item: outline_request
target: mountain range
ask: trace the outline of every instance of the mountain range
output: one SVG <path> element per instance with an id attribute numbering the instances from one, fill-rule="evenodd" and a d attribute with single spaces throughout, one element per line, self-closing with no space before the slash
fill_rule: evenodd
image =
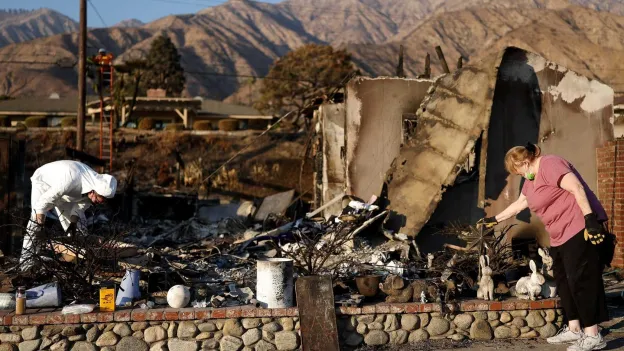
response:
<path id="1" fill-rule="evenodd" d="M 277 5 L 246 0 L 231 0 L 224 4 L 204 9 L 194 14 L 168 16 L 145 24 L 135 20 L 124 21 L 112 27 L 90 29 L 88 37 L 88 54 L 94 54 L 100 46 L 114 53 L 118 61 L 144 56 L 154 38 L 161 34 L 169 36 L 180 52 L 187 75 L 186 97 L 198 95 L 242 103 L 249 102 L 248 93 L 258 89 L 250 77 L 266 75 L 272 62 L 289 51 L 308 43 L 330 44 L 350 51 L 356 64 L 366 75 L 394 75 L 400 45 L 405 47 L 405 70 L 411 78 L 422 73 L 426 54 L 431 54 L 433 74 L 442 73 L 434 48 L 440 44 L 452 70 L 460 56 L 468 63 L 512 45 L 532 51 L 574 70 L 612 85 L 615 90 L 624 90 L 624 44 L 624 2 L 618 0 L 446 0 L 287 0 Z M 77 23 L 60 13 L 46 9 L 35 11 L 14 14 L 0 13 L 0 62 L 14 62 L 0 65 L 0 94 L 46 96 L 53 92 L 62 94 L 74 92 L 77 84 L 76 70 L 55 64 L 60 60 L 77 61 Z"/>

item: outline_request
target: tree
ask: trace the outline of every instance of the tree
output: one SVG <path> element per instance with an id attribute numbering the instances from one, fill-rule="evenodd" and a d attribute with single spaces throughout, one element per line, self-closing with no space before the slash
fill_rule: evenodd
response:
<path id="1" fill-rule="evenodd" d="M 264 112 L 277 113 L 295 109 L 297 112 L 296 119 L 312 101 L 320 96 L 328 94 L 343 83 L 346 77 L 356 72 L 349 53 L 344 50 L 335 50 L 330 46 L 310 44 L 288 53 L 273 64 L 267 76 L 262 83 L 260 100 L 255 104 L 256 108 Z"/>
<path id="2" fill-rule="evenodd" d="M 184 70 L 180 63 L 180 56 L 175 46 L 169 37 L 162 35 L 155 39 L 152 43 L 146 59 L 148 69 L 143 76 L 144 86 L 147 89 L 156 89 L 160 88 L 165 89 L 169 96 L 180 96 L 185 86 L 185 81 Z"/>
<path id="3" fill-rule="evenodd" d="M 147 71 L 148 65 L 146 60 L 142 59 L 131 59 L 119 65 L 115 65 L 115 70 L 117 74 L 117 78 L 115 80 L 113 91 L 113 98 L 115 109 L 115 116 L 121 116 L 122 111 L 121 107 L 126 103 L 126 96 L 132 96 L 128 111 L 129 115 L 126 120 L 126 124 L 133 120 L 132 116 L 134 108 L 136 104 L 137 97 L 140 92 L 143 96 L 145 93 L 145 89 L 141 81 Z"/>

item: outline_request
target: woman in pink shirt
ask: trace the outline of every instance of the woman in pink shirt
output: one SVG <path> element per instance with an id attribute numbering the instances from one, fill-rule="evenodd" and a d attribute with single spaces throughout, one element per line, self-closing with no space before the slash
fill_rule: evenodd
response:
<path id="1" fill-rule="evenodd" d="M 601 204 L 574 167 L 563 158 L 553 155 L 541 155 L 540 148 L 532 144 L 510 148 L 505 157 L 505 166 L 509 173 L 523 176 L 525 180 L 520 196 L 516 201 L 498 215 L 480 220 L 480 225 L 491 227 L 502 221 L 514 217 L 527 207 L 541 219 L 549 233 L 550 239 L 554 278 L 568 324 L 563 327 L 556 336 L 546 339 L 550 343 L 573 343 L 567 350 L 581 351 L 596 350 L 606 347 L 606 343 L 598 330 L 597 324 L 609 320 L 602 277 L 603 265 L 598 247 L 605 241 L 604 227 L 600 222 L 606 222 L 607 216 Z"/>

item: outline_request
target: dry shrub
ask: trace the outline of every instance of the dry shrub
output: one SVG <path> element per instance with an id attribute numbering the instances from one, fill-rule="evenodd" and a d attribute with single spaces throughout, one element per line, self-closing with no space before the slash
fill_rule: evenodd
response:
<path id="1" fill-rule="evenodd" d="M 0 127 L 10 127 L 10 118 L 7 116 L 0 116 Z"/>
<path id="2" fill-rule="evenodd" d="M 280 171 L 280 164 L 278 163 L 274 163 L 272 166 L 272 173 L 273 175 L 277 175 Z"/>
<path id="3" fill-rule="evenodd" d="M 253 164 L 251 168 L 251 175 L 253 179 L 263 179 L 269 176 L 268 167 L 264 164 Z"/>
<path id="4" fill-rule="evenodd" d="M 192 135 L 184 133 L 168 132 L 163 133 L 157 133 L 154 137 L 150 138 L 149 144 L 152 150 L 157 153 L 166 157 L 170 157 L 176 149 L 180 151 L 184 157 L 185 149 L 189 149 L 192 144 Z"/>
<path id="5" fill-rule="evenodd" d="M 266 130 L 268 127 L 269 122 L 268 120 L 260 119 L 250 119 L 248 122 L 248 129 L 255 130 Z"/>
<path id="6" fill-rule="evenodd" d="M 65 117 L 61 119 L 60 123 L 61 127 L 75 127 L 77 124 L 77 118 L 75 117 Z"/>
<path id="7" fill-rule="evenodd" d="M 184 170 L 184 186 L 193 186 L 202 181 L 203 179 L 203 173 L 202 160 L 203 159 L 199 158 L 187 164 Z"/>
<path id="8" fill-rule="evenodd" d="M 193 128 L 195 130 L 213 130 L 213 126 L 211 121 L 196 121 L 195 123 L 194 121 Z"/>
<path id="9" fill-rule="evenodd" d="M 28 128 L 39 127 L 47 127 L 47 117 L 43 116 L 30 116 L 25 119 L 24 123 Z"/>
<path id="10" fill-rule="evenodd" d="M 46 129 L 41 135 L 40 141 L 42 146 L 47 146 L 52 141 L 50 135 Z"/>
<path id="11" fill-rule="evenodd" d="M 238 127 L 239 121 L 234 119 L 223 119 L 225 120 L 220 120 L 218 123 L 218 127 L 220 131 L 234 131 L 238 130 Z"/>
<path id="12" fill-rule="evenodd" d="M 73 147 L 74 143 L 76 139 L 76 132 L 72 131 L 64 131 L 62 135 L 62 143 L 67 146 L 72 147 Z"/>
<path id="13" fill-rule="evenodd" d="M 157 184 L 158 186 L 165 187 L 169 186 L 173 181 L 174 179 L 171 175 L 170 169 L 169 165 L 165 162 L 161 163 L 161 164 L 157 174 L 157 180 L 156 178 Z"/>
<path id="14" fill-rule="evenodd" d="M 164 130 L 169 131 L 183 131 L 185 128 L 183 123 L 170 123 L 165 126 Z"/>
<path id="15" fill-rule="evenodd" d="M 231 169 L 229 170 L 225 167 L 223 167 L 212 180 L 212 187 L 215 188 L 229 190 L 237 190 L 241 188 L 241 184 L 239 181 L 238 171 L 235 169 Z"/>
<path id="16" fill-rule="evenodd" d="M 142 130 L 153 130 L 155 127 L 155 123 L 154 119 L 150 118 L 142 118 L 139 122 L 137 129 Z"/>

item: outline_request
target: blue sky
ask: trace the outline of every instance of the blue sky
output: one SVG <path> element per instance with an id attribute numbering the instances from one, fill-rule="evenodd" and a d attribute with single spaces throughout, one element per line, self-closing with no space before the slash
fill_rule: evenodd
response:
<path id="1" fill-rule="evenodd" d="M 92 5 L 94 5 L 97 10 L 102 17 L 106 25 L 110 26 L 125 19 L 135 18 L 145 22 L 149 22 L 162 17 L 172 14 L 194 13 L 202 9 L 223 3 L 226 0 L 90 0 L 92 4 L 87 4 L 88 8 L 87 20 L 89 27 L 99 27 L 104 26 L 101 19 L 96 14 Z M 0 0 L 0 9 L 18 8 L 29 9 L 37 9 L 42 7 L 46 7 L 60 12 L 78 21 L 79 9 L 79 0 Z M 277 3 L 280 0 L 263 0 L 263 2 Z"/>

